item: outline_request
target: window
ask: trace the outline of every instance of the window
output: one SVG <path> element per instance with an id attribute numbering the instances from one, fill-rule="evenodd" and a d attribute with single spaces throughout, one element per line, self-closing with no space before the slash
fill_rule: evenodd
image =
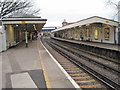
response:
<path id="1" fill-rule="evenodd" d="M 105 40 L 109 40 L 110 36 L 110 28 L 105 28 L 104 30 L 104 34 Z"/>
<path id="2" fill-rule="evenodd" d="M 83 30 L 80 30 L 80 39 L 83 40 L 84 39 L 84 35 Z"/>
<path id="3" fill-rule="evenodd" d="M 95 30 L 94 33 L 94 37 L 97 41 L 98 39 L 98 30 Z"/>

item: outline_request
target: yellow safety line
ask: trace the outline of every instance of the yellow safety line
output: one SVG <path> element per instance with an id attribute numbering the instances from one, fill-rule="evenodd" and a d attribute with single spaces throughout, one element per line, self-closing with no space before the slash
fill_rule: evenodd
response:
<path id="1" fill-rule="evenodd" d="M 41 64 L 43 71 L 43 72 L 45 79 L 47 87 L 47 88 L 51 88 L 50 82 L 47 75 L 46 69 L 44 65 L 42 57 L 40 52 L 39 50 L 39 55 L 41 63 Z"/>
<path id="2" fill-rule="evenodd" d="M 45 76 L 46 85 L 49 90 L 51 90 L 51 85 L 49 80 L 48 77 L 45 66 L 43 60 L 42 55 L 41 57 L 41 53 L 38 47 L 39 56 L 41 64 L 43 70 L 44 78 Z"/>

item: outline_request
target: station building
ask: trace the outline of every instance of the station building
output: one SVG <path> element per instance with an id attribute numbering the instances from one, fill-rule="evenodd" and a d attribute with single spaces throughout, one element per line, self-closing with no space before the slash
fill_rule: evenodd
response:
<path id="1" fill-rule="evenodd" d="M 9 48 L 18 44 L 24 40 L 28 43 L 29 39 L 31 39 L 32 36 L 34 32 L 36 32 L 41 29 L 42 29 L 45 24 L 46 24 L 47 19 L 43 19 L 40 17 L 32 17 L 28 16 L 30 17 L 26 16 L 28 17 L 10 17 L 2 18 L 2 32 L 1 30 L 2 34 L 2 39 L 1 43 L 3 44 L 2 47 L 1 51 L 3 51 Z"/>
<path id="2" fill-rule="evenodd" d="M 66 25 L 53 31 L 52 32 L 53 36 L 56 37 L 68 39 L 78 40 L 85 41 L 99 42 L 104 43 L 118 44 L 118 23 L 119 22 L 108 19 L 96 16 L 94 16 L 92 17 L 78 21 L 68 25 Z"/>

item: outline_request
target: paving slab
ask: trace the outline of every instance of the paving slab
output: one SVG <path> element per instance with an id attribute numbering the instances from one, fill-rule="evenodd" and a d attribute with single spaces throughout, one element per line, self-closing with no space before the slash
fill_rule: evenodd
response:
<path id="1" fill-rule="evenodd" d="M 15 74 L 11 75 L 12 88 L 37 88 L 37 87 L 34 82 L 30 76 L 27 72 L 23 73 Z"/>
<path id="2" fill-rule="evenodd" d="M 31 70 L 27 71 L 29 70 L 25 71 L 17 72 L 7 73 L 6 75 L 6 79 L 7 83 L 6 84 L 7 88 L 13 88 L 12 84 L 12 80 L 11 77 L 19 75 L 26 73 L 28 73 L 30 78 L 31 78 L 37 87 L 41 89 L 42 88 L 43 88 L 45 89 L 43 90 L 47 90 L 45 88 L 48 88 L 46 86 L 45 78 L 44 80 L 43 70 L 39 69 L 35 69 L 37 70 Z M 27 83 L 26 86 L 27 87 L 28 87 L 29 88 L 27 88 L 25 89 L 32 89 L 30 88 L 29 87 L 30 86 L 27 86 Z M 26 81 L 25 77 L 24 79 L 21 80 Z M 20 88 L 20 89 L 24 89 L 25 88 Z M 20 80 L 16 81 L 18 80 L 15 81 L 17 82 Z M 37 90 L 36 88 L 35 90 Z M 25 75 L 24 74 L 24 76 L 25 76 Z"/>
<path id="3" fill-rule="evenodd" d="M 45 79 L 44 78 L 43 71 L 41 70 L 31 70 L 27 72 L 30 74 L 28 75 L 30 75 L 34 82 L 37 86 L 39 88 L 47 88 L 46 85 Z"/>

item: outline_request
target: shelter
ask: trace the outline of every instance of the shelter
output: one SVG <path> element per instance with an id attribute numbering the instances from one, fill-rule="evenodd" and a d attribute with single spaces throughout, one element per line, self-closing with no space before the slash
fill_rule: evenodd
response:
<path id="1" fill-rule="evenodd" d="M 54 36 L 57 37 L 69 39 L 72 39 L 86 41 L 91 41 L 95 42 L 108 43 L 115 44 L 117 43 L 118 45 L 118 23 L 119 22 L 108 19 L 96 16 L 94 16 L 92 17 L 78 21 L 72 24 L 59 28 L 51 32 L 54 33 Z"/>
<path id="2" fill-rule="evenodd" d="M 18 44 L 24 40 L 26 40 L 26 44 L 28 43 L 28 39 L 31 39 L 31 36 L 34 34 L 31 32 L 36 32 L 41 29 L 43 28 L 43 27 L 46 23 L 47 19 L 42 19 L 41 17 L 37 17 L 33 16 L 35 17 L 10 17 L 2 18 L 2 29 L 4 33 L 4 39 L 3 43 L 4 41 L 4 46 L 6 46 L 2 49 L 5 50 L 10 47 L 14 46 Z"/>

